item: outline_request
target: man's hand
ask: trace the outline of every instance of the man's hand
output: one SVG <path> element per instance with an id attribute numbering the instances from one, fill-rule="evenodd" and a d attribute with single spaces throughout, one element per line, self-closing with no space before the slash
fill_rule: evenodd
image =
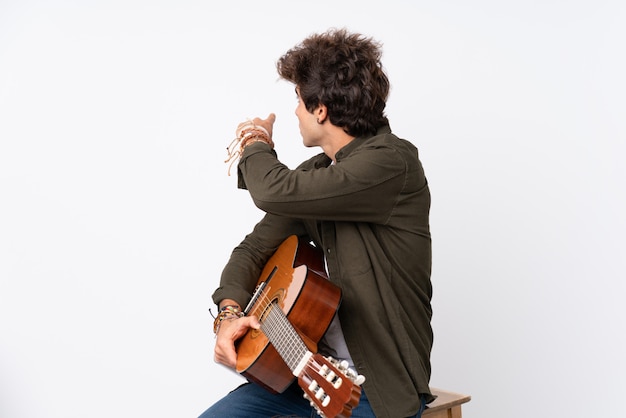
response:
<path id="1" fill-rule="evenodd" d="M 260 323 L 256 316 L 245 316 L 240 318 L 224 319 L 220 325 L 217 335 L 217 339 L 214 352 L 214 361 L 234 369 L 236 365 L 237 356 L 234 343 L 240 338 L 245 335 L 249 328 L 260 329 Z"/>
<path id="2" fill-rule="evenodd" d="M 276 119 L 276 117 L 274 113 L 270 113 L 266 119 L 261 119 L 257 117 L 256 117 L 252 120 L 255 125 L 260 126 L 267 130 L 269 134 L 270 138 L 272 138 L 273 129 L 273 125 Z"/>

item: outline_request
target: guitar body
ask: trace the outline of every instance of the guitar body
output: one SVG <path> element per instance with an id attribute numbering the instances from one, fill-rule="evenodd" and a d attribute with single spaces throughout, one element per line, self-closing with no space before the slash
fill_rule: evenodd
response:
<path id="1" fill-rule="evenodd" d="M 282 243 L 266 264 L 259 279 L 258 285 L 264 284 L 261 300 L 254 300 L 248 311 L 248 315 L 257 315 L 262 322 L 268 301 L 277 303 L 311 352 L 317 353 L 317 344 L 328 328 L 340 304 L 341 292 L 339 288 L 328 280 L 324 272 L 323 257 L 320 250 L 292 235 Z M 267 336 L 260 330 L 250 329 L 236 345 L 238 355 L 236 369 L 242 375 L 274 393 L 281 393 L 294 381 L 295 376 L 270 342 Z"/>

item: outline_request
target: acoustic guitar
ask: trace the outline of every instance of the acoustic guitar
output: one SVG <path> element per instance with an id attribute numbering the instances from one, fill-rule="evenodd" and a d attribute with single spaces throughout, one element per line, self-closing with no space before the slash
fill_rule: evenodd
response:
<path id="1" fill-rule="evenodd" d="M 325 357 L 317 353 L 317 344 L 326 331 L 336 312 L 341 300 L 341 290 L 328 280 L 324 269 L 322 253 L 318 249 L 294 235 L 287 238 L 267 262 L 258 281 L 256 290 L 244 313 L 257 316 L 261 324 L 260 330 L 250 329 L 236 345 L 238 355 L 236 371 L 273 393 L 281 393 L 297 378 L 306 398 L 322 417 L 349 417 L 360 400 L 361 386 L 365 378 L 348 367 L 347 362 L 339 362 L 331 357 Z"/>

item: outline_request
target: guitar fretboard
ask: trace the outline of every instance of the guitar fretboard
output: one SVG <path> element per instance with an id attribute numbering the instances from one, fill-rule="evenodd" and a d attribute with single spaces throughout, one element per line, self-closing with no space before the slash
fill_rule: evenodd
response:
<path id="1" fill-rule="evenodd" d="M 273 302 L 269 306 L 266 314 L 261 322 L 261 329 L 270 341 L 292 372 L 294 371 L 308 351 L 304 342 L 289 321 L 277 303 Z"/>

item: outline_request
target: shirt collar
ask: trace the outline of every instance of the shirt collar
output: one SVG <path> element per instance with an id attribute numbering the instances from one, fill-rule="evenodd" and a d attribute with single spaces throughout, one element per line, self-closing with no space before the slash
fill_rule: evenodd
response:
<path id="1" fill-rule="evenodd" d="M 344 157 L 348 155 L 366 139 L 373 137 L 372 135 L 365 135 L 356 137 L 336 153 L 335 158 L 336 161 L 340 161 Z M 390 127 L 388 124 L 380 127 L 374 136 L 377 136 L 391 133 Z"/>

